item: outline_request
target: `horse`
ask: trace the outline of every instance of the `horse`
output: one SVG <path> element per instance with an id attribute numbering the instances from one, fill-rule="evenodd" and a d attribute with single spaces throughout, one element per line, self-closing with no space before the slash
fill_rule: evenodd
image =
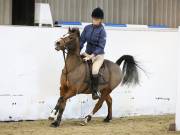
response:
<path id="1" fill-rule="evenodd" d="M 68 33 L 56 41 L 55 45 L 55 49 L 58 51 L 63 51 L 65 61 L 65 65 L 62 71 L 61 77 L 60 80 L 60 96 L 55 107 L 52 111 L 50 116 L 49 119 L 54 120 L 51 124 L 50 126 L 55 127 L 59 127 L 61 122 L 62 117 L 64 110 L 65 109 L 67 100 L 77 94 L 90 94 L 92 93 L 90 88 L 88 84 L 85 80 L 90 79 L 88 75 L 87 74 L 87 63 L 82 60 L 80 53 L 80 32 L 78 28 L 69 28 Z M 134 58 L 133 56 L 129 55 L 122 55 L 115 63 L 109 60 L 105 59 L 103 64 L 105 64 L 108 70 L 104 71 L 103 74 L 104 78 L 107 78 L 107 82 L 103 84 L 98 84 L 98 89 L 101 95 L 99 99 L 91 113 L 84 118 L 83 125 L 87 124 L 91 119 L 96 112 L 101 108 L 104 101 L 107 103 L 108 111 L 107 117 L 104 120 L 104 122 L 110 122 L 112 119 L 112 98 L 110 94 L 119 84 L 128 86 L 133 85 L 133 86 L 138 84 L 139 82 L 138 67 L 139 67 L 138 63 Z M 120 66 L 123 62 L 122 71 L 120 67 Z"/>

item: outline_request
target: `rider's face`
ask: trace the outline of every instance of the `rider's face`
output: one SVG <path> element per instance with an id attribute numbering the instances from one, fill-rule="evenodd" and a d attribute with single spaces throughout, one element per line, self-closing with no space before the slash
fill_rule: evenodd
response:
<path id="1" fill-rule="evenodd" d="M 92 21 L 93 25 L 100 25 L 101 24 L 103 19 L 96 18 L 92 18 Z"/>

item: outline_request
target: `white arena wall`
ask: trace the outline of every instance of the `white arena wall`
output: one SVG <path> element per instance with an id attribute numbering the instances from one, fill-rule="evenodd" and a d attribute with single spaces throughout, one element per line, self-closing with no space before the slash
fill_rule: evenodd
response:
<path id="1" fill-rule="evenodd" d="M 178 83 L 177 96 L 176 111 L 176 120 L 175 118 L 176 126 L 176 130 L 179 131 L 180 131 L 180 70 L 178 70 Z M 180 69 L 180 26 L 179 28 L 179 32 L 178 36 L 179 34 L 179 38 L 178 53 L 178 69 Z"/>
<path id="2" fill-rule="evenodd" d="M 50 28 L 28 27 L 18 26 L 20 27 L 4 26 L 0 26 L 0 121 L 19 120 L 27 120 L 46 119 L 55 105 L 59 95 L 59 82 L 61 71 L 64 65 L 63 60 L 62 53 L 54 50 L 54 41 L 67 32 L 67 28 Z M 107 33 L 107 44 L 105 50 L 106 54 L 105 58 L 115 61 L 121 56 L 125 54 L 129 54 L 134 56 L 141 66 L 147 73 L 147 75 L 140 71 L 140 78 L 141 82 L 139 86 L 135 87 L 121 87 L 120 85 L 112 92 L 113 104 L 113 117 L 118 117 L 140 115 L 153 115 L 174 114 L 176 111 L 176 99 L 178 83 L 178 41 L 179 39 L 177 30 L 166 29 L 162 30 L 142 29 L 137 30 L 125 28 L 110 28 L 106 27 Z M 64 113 L 63 118 L 81 118 L 88 114 L 93 108 L 96 102 L 91 99 L 91 95 L 77 95 L 69 100 Z M 107 116 L 107 108 L 105 102 L 103 106 L 95 116 Z"/>

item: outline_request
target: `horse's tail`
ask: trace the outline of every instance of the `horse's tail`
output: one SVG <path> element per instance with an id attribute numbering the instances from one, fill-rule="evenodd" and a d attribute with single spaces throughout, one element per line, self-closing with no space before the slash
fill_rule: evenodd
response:
<path id="1" fill-rule="evenodd" d="M 124 76 L 122 81 L 122 85 L 134 85 L 139 84 L 139 76 L 138 72 L 137 67 L 139 67 L 136 61 L 135 61 L 133 56 L 129 55 L 123 55 L 123 56 L 119 58 L 116 62 L 117 65 L 118 63 L 119 67 L 124 60 L 124 62 L 122 70 Z"/>

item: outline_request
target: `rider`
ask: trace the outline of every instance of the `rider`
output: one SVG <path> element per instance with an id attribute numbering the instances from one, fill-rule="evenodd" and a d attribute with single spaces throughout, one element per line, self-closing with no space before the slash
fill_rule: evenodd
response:
<path id="1" fill-rule="evenodd" d="M 84 60 L 87 61 L 91 59 L 92 59 L 93 64 L 92 67 L 92 87 L 91 85 L 92 93 L 92 98 L 94 99 L 98 99 L 100 96 L 98 92 L 98 74 L 99 70 L 103 63 L 104 59 L 104 50 L 106 43 L 106 32 L 102 24 L 104 17 L 104 13 L 102 9 L 98 7 L 94 9 L 91 15 L 92 17 L 92 24 L 85 26 L 85 27 L 81 35 L 80 42 L 80 48 L 81 50 L 84 46 L 85 42 L 87 42 L 86 51 L 82 54 L 85 56 Z"/>

